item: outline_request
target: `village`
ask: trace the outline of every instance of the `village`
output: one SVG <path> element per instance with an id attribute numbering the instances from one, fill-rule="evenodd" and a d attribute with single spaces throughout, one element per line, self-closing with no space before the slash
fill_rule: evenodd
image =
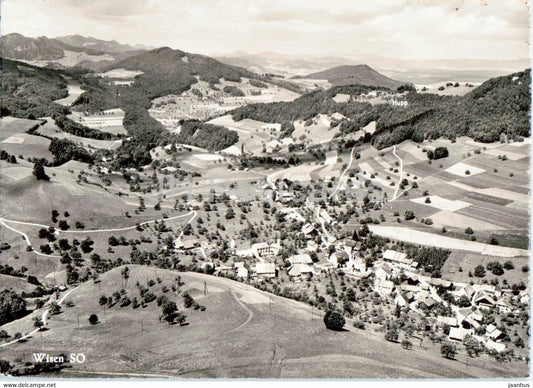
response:
<path id="1" fill-rule="evenodd" d="M 410 343 L 410 338 L 417 338 L 417 331 L 428 334 L 432 341 L 447 341 L 458 344 L 464 343 L 469 353 L 473 342 L 495 357 L 505 354 L 513 354 L 513 349 L 524 346 L 524 341 L 515 331 L 516 339 L 511 344 L 510 329 L 505 326 L 519 317 L 525 319 L 521 328 L 526 328 L 528 320 L 529 292 L 523 284 L 519 287 L 495 282 L 488 283 L 486 279 L 474 278 L 468 283 L 445 280 L 427 271 L 431 264 L 425 267 L 389 240 L 379 239 L 372 249 L 368 249 L 369 229 L 364 225 L 354 233 L 339 232 L 336 209 L 329 210 L 324 202 L 296 201 L 303 194 L 288 191 L 287 182 L 264 183 L 265 194 L 278 206 L 277 213 L 293 225 L 300 225 L 298 248 L 285 246 L 279 239 L 252 242 L 249 246 L 239 246 L 233 238 L 229 243 L 229 259 L 224 262 L 211 258 L 209 252 L 217 250 L 217 244 L 195 239 L 177 239 L 174 244 L 178 252 L 200 251 L 205 261 L 200 260 L 201 266 L 206 272 L 235 279 L 274 293 L 315 304 L 320 308 L 336 308 L 352 319 L 355 327 L 363 327 L 367 324 L 377 324 L 375 330 L 388 332 L 402 312 L 408 315 L 415 328 L 406 329 L 404 342 Z M 369 286 L 364 296 L 358 297 L 350 296 L 348 284 L 354 284 L 364 290 L 364 285 Z M 328 283 L 325 288 L 326 298 L 320 295 L 321 283 Z M 342 290 L 338 296 L 336 290 L 339 284 Z M 367 307 L 367 300 L 372 302 L 373 307 Z"/>

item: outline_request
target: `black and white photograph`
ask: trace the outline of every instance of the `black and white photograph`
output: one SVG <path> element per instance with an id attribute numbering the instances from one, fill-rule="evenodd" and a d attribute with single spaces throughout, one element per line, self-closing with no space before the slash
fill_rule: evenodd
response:
<path id="1" fill-rule="evenodd" d="M 530 1 L 508 0 L 0 0 L 0 383 L 4 387 L 55 387 L 105 385 L 254 383 L 346 384 L 426 385 L 431 383 L 524 388 L 530 385 L 530 240 L 531 56 Z"/>

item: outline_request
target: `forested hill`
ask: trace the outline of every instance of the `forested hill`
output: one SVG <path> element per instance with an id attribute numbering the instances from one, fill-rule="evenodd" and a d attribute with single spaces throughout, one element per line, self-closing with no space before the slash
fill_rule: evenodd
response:
<path id="1" fill-rule="evenodd" d="M 167 47 L 163 47 L 136 55 L 118 62 L 108 67 L 107 70 L 122 68 L 130 70 L 139 70 L 145 72 L 136 79 L 135 86 L 143 89 L 146 94 L 153 98 L 173 93 L 177 94 L 189 89 L 191 85 L 197 82 L 196 75 L 201 80 L 213 84 L 218 84 L 220 78 L 232 81 L 239 82 L 241 77 L 256 78 L 255 74 L 241 68 L 224 64 L 214 59 L 201 55 L 188 53 L 178 50 L 173 50 Z"/>
<path id="2" fill-rule="evenodd" d="M 367 65 L 356 65 L 352 66 L 348 65 L 339 66 L 301 77 L 301 78 L 320 79 L 324 79 L 329 81 L 334 86 L 350 85 L 355 84 L 378 87 L 384 87 L 394 90 L 407 83 L 394 80 L 378 72 Z"/>
<path id="3" fill-rule="evenodd" d="M 337 93 L 346 93 L 354 96 L 376 88 L 355 85 L 334 87 L 326 91 L 317 91 L 301 97 L 291 102 L 268 104 L 254 104 L 239 108 L 231 112 L 236 120 L 247 118 L 268 122 L 281 122 L 301 119 L 306 120 L 320 114 L 340 113 L 347 117 L 341 127 L 343 133 L 353 132 L 373 121 L 377 121 L 377 130 L 371 141 L 378 148 L 383 148 L 408 139 L 421 142 L 424 138 L 435 138 L 444 137 L 452 139 L 461 136 L 469 136 L 479 141 L 490 142 L 499 140 L 502 133 L 512 137 L 530 135 L 529 115 L 531 100 L 530 85 L 531 81 L 530 70 L 488 80 L 473 91 L 463 96 L 440 96 L 432 94 L 421 94 L 411 91 L 402 98 L 409 102 L 407 107 L 394 106 L 387 104 L 372 105 L 368 103 L 351 101 L 337 104 L 333 99 Z"/>

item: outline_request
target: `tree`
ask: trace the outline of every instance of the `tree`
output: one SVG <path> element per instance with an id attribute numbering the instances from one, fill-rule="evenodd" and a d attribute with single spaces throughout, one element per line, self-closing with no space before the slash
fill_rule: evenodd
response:
<path id="1" fill-rule="evenodd" d="M 61 230 L 68 230 L 70 227 L 67 221 L 65 220 L 60 220 L 58 225 Z"/>
<path id="2" fill-rule="evenodd" d="M 34 317 L 33 322 L 33 326 L 38 329 L 40 330 L 44 327 L 44 323 L 40 317 Z"/>
<path id="3" fill-rule="evenodd" d="M 45 170 L 41 162 L 40 161 L 36 161 L 34 164 L 33 170 L 33 174 L 36 178 L 38 180 L 43 180 L 47 181 L 50 179 L 48 175 L 46 175 Z"/>
<path id="4" fill-rule="evenodd" d="M 408 350 L 412 348 L 412 342 L 410 340 L 406 339 L 404 339 L 401 344 L 401 345 L 404 349 L 408 349 Z"/>
<path id="5" fill-rule="evenodd" d="M 99 299 L 99 303 L 101 306 L 105 306 L 108 302 L 108 298 L 104 295 L 101 295 Z"/>
<path id="6" fill-rule="evenodd" d="M 396 327 L 392 327 L 386 332 L 385 337 L 386 340 L 392 342 L 397 342 L 399 337 L 398 329 Z"/>
<path id="7" fill-rule="evenodd" d="M 93 250 L 92 246 L 94 243 L 94 241 L 89 237 L 85 238 L 87 239 L 82 240 L 81 244 L 80 242 L 80 247 L 83 252 L 84 253 L 88 253 L 92 251 Z"/>
<path id="8" fill-rule="evenodd" d="M 11 366 L 11 365 L 8 360 L 0 359 L 0 373 L 6 374 L 4 373 L 6 373 L 10 370 Z"/>
<path id="9" fill-rule="evenodd" d="M 338 331 L 342 330 L 345 324 L 345 320 L 343 316 L 339 313 L 335 311 L 329 310 L 325 314 L 324 318 L 324 322 L 326 326 L 327 329 L 331 330 Z"/>
<path id="10" fill-rule="evenodd" d="M 445 358 L 454 359 L 454 358 L 457 353 L 456 346 L 453 344 L 448 342 L 441 344 L 441 356 L 442 354 Z"/>
<path id="11" fill-rule="evenodd" d="M 88 319 L 89 323 L 92 325 L 94 325 L 98 323 L 99 321 L 98 316 L 95 314 L 91 314 Z"/>
<path id="12" fill-rule="evenodd" d="M 411 220 L 415 218 L 415 215 L 413 211 L 411 210 L 406 210 L 404 214 L 404 219 L 407 220 Z"/>
<path id="13" fill-rule="evenodd" d="M 49 311 L 51 315 L 56 315 L 60 313 L 61 312 L 61 308 L 56 302 L 52 302 L 50 305 Z"/>
<path id="14" fill-rule="evenodd" d="M 467 227 L 465 230 L 465 233 L 468 234 L 474 234 L 474 232 L 472 228 L 471 227 Z"/>
<path id="15" fill-rule="evenodd" d="M 506 261 L 503 265 L 504 269 L 507 270 L 511 270 L 515 268 L 513 262 L 511 261 Z"/>
<path id="16" fill-rule="evenodd" d="M 479 265 L 475 267 L 474 274 L 477 277 L 484 277 L 486 273 L 484 268 L 483 265 Z"/>

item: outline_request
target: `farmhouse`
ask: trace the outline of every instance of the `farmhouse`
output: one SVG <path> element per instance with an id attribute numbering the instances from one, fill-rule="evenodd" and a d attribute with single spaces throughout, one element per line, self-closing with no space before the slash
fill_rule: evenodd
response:
<path id="1" fill-rule="evenodd" d="M 390 295 L 392 292 L 394 288 L 394 284 L 392 281 L 386 280 L 384 281 L 375 283 L 375 291 L 382 295 Z"/>
<path id="2" fill-rule="evenodd" d="M 298 277 L 308 276 L 313 274 L 313 267 L 305 264 L 295 264 L 289 268 L 288 273 L 288 274 L 291 278 Z"/>
<path id="3" fill-rule="evenodd" d="M 253 254 L 256 258 L 259 258 L 264 256 L 277 255 L 279 252 L 281 248 L 279 242 L 275 243 L 268 243 L 264 242 L 262 243 L 258 243 L 254 244 L 251 246 L 251 250 Z"/>
<path id="4" fill-rule="evenodd" d="M 473 331 L 468 329 L 451 327 L 453 328 L 450 328 L 450 331 L 448 336 L 450 340 L 463 341 L 466 336 L 468 335 L 472 335 Z"/>
<path id="5" fill-rule="evenodd" d="M 409 266 L 413 263 L 413 259 L 407 259 L 407 254 L 405 253 L 392 250 L 386 250 L 384 254 L 383 255 L 383 259 L 392 263 L 397 264 L 408 266 Z"/>
<path id="6" fill-rule="evenodd" d="M 304 265 L 312 266 L 313 262 L 309 254 L 305 253 L 301 254 L 294 255 L 288 258 L 288 260 L 292 266 L 301 264 Z"/>
<path id="7" fill-rule="evenodd" d="M 440 326 L 445 326 L 445 325 L 456 328 L 458 325 L 459 327 L 457 318 L 453 317 L 439 316 L 437 318 L 437 325 Z"/>
<path id="8" fill-rule="evenodd" d="M 330 257 L 329 256 L 329 261 L 333 264 L 337 266 L 346 263 L 349 259 L 349 258 L 348 254 L 344 251 L 339 251 L 332 253 Z"/>
<path id="9" fill-rule="evenodd" d="M 255 276 L 259 277 L 260 278 L 275 278 L 277 275 L 276 269 L 274 263 L 257 263 L 255 267 Z"/>

